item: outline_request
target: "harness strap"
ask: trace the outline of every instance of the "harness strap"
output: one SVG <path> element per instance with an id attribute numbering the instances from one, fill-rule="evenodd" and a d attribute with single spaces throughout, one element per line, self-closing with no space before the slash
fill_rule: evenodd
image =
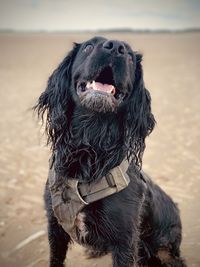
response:
<path id="1" fill-rule="evenodd" d="M 106 176 L 102 177 L 100 181 L 91 183 L 89 184 L 78 184 L 78 189 L 82 198 L 86 204 L 89 204 L 96 201 L 118 192 L 122 190 L 127 187 L 130 181 L 128 176 L 125 171 L 123 174 L 122 168 L 127 170 L 128 168 L 128 162 L 123 162 L 121 165 L 114 168 L 109 172 Z"/>

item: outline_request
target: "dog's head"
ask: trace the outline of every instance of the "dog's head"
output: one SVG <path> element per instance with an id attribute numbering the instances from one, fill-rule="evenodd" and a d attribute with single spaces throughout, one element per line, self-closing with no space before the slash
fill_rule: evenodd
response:
<path id="1" fill-rule="evenodd" d="M 108 40 L 102 37 L 95 37 L 80 44 L 75 44 L 73 48 L 53 73 L 49 79 L 47 88 L 42 94 L 39 99 L 36 109 L 39 115 L 43 115 L 47 110 L 47 119 L 46 130 L 48 135 L 48 139 L 55 150 L 58 143 L 63 141 L 64 136 L 69 132 L 71 119 L 78 108 L 83 114 L 87 114 L 94 119 L 101 116 L 101 124 L 106 123 L 107 118 L 113 116 L 113 120 L 120 120 L 120 131 L 123 132 L 124 142 L 128 148 L 129 154 L 133 155 L 138 165 L 141 161 L 145 138 L 152 130 L 155 123 L 154 118 L 151 112 L 151 101 L 149 92 L 144 88 L 143 74 L 141 62 L 143 58 L 141 54 L 132 50 L 130 46 L 124 42 L 113 40 Z M 112 124 L 112 119 L 109 119 L 109 124 Z M 65 146 L 68 141 L 65 140 Z"/>
<path id="2" fill-rule="evenodd" d="M 121 103 L 130 95 L 135 78 L 136 63 L 138 59 L 136 55 L 126 43 L 114 40 L 108 40 L 101 37 L 97 37 L 77 46 L 79 47 L 78 52 L 74 60 L 72 68 L 72 86 L 80 101 L 81 105 L 93 111 L 102 112 L 116 112 Z"/>

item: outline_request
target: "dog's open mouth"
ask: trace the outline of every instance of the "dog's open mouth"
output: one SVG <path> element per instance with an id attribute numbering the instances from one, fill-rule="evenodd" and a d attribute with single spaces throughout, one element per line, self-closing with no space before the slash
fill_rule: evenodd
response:
<path id="1" fill-rule="evenodd" d="M 113 85 L 109 84 L 104 84 L 100 82 L 97 82 L 93 80 L 92 82 L 87 82 L 86 86 L 86 90 L 89 89 L 97 91 L 108 94 L 112 94 L 114 97 L 116 89 L 115 88 Z"/>
<path id="2" fill-rule="evenodd" d="M 119 105 L 123 99 L 124 98 L 124 94 L 118 90 L 117 86 L 116 86 L 113 74 L 112 68 L 109 66 L 104 68 L 100 71 L 100 72 L 93 80 L 85 81 L 80 81 L 78 82 L 76 87 L 77 89 L 77 93 L 80 99 L 82 104 L 85 106 L 101 112 L 103 108 L 103 112 L 110 111 L 114 111 Z"/>

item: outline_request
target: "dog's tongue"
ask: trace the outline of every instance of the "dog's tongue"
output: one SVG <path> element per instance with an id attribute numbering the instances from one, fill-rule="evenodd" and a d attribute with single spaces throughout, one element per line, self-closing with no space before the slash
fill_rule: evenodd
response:
<path id="1" fill-rule="evenodd" d="M 115 90 L 115 87 L 113 85 L 105 84 L 101 84 L 103 83 L 93 81 L 92 86 L 94 90 L 97 90 L 107 92 L 105 93 L 110 93 L 114 94 Z"/>

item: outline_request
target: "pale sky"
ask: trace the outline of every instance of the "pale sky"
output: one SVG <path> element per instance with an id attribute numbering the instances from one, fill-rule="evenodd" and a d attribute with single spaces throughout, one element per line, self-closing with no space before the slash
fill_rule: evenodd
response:
<path id="1" fill-rule="evenodd" d="M 10 0 L 0 0 L 0 29 L 27 30 L 45 30 L 49 31 L 64 30 L 91 30 L 115 28 L 148 29 L 169 29 L 200 28 L 200 0 L 84 0 Z"/>

